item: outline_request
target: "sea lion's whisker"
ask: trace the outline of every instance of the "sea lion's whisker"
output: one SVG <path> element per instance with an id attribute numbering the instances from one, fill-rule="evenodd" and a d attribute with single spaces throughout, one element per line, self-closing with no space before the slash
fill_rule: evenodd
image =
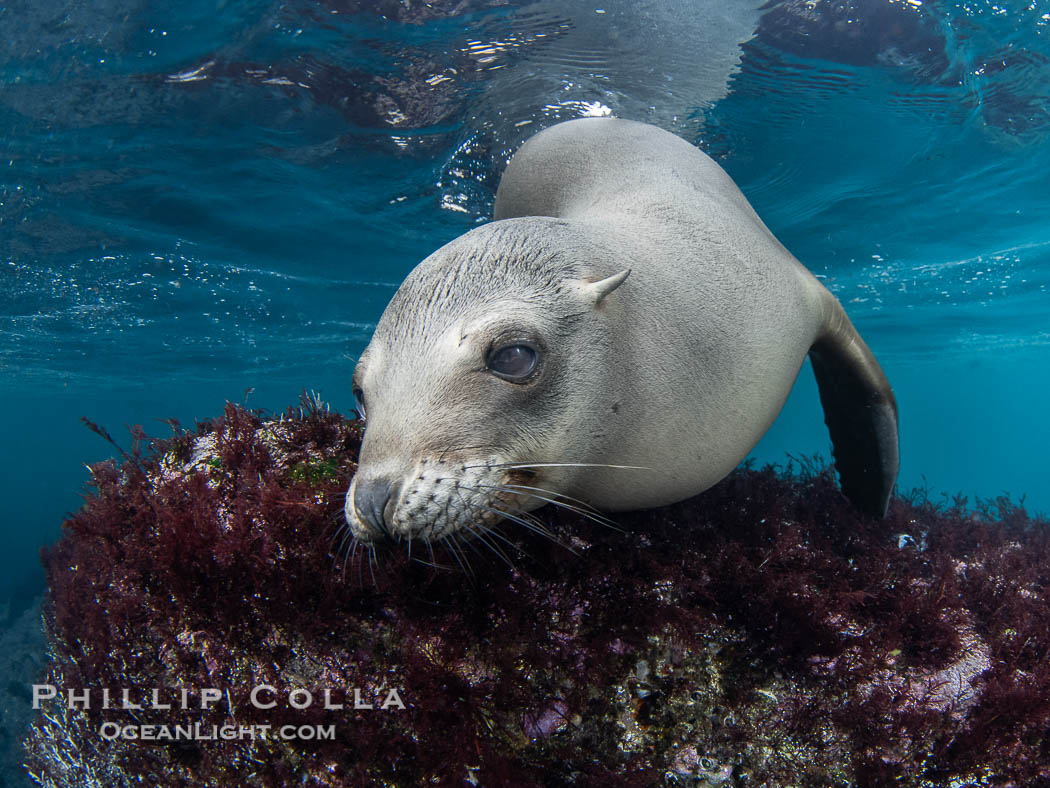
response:
<path id="1" fill-rule="evenodd" d="M 581 499 L 561 493 L 545 488 L 509 483 L 502 486 L 505 490 L 529 490 L 547 494 L 556 498 L 572 503 L 596 514 L 601 514 L 589 504 Z"/>
<path id="2" fill-rule="evenodd" d="M 337 561 L 340 555 L 342 556 L 342 561 L 340 565 L 340 575 L 345 581 L 345 576 L 347 564 L 352 555 L 352 549 L 347 549 L 344 553 L 342 549 L 344 544 L 341 544 L 339 553 L 332 557 Z"/>
<path id="3" fill-rule="evenodd" d="M 328 551 L 334 558 L 338 558 L 343 552 L 350 538 L 352 538 L 352 531 L 345 517 L 344 513 L 341 511 L 331 515 L 332 534 L 329 539 L 328 547 Z M 338 547 L 335 546 L 338 539 Z"/>
<path id="4" fill-rule="evenodd" d="M 530 518 L 527 513 L 521 512 L 513 513 L 492 506 L 481 504 L 477 504 L 472 508 L 496 514 L 503 518 L 519 524 L 526 528 L 549 538 L 555 541 L 557 541 L 553 534 L 545 528 L 534 518 Z"/>
<path id="5" fill-rule="evenodd" d="M 486 537 L 489 535 L 502 539 L 512 546 L 513 543 L 493 531 L 479 524 L 464 523 L 463 528 L 471 533 L 475 540 L 481 543 L 497 556 L 511 569 L 515 568 L 515 564 L 503 551 L 499 546 L 489 541 Z"/>
<path id="6" fill-rule="evenodd" d="M 602 468 L 634 470 L 653 470 L 652 468 L 641 466 L 620 465 L 597 463 L 581 463 L 562 462 L 558 463 L 489 463 L 463 466 L 467 469 L 484 468 L 530 469 L 530 468 L 558 467 Z"/>
<path id="7" fill-rule="evenodd" d="M 362 585 L 361 565 L 357 558 L 357 552 L 362 543 L 355 538 L 346 552 L 343 565 L 343 575 L 345 579 L 346 562 L 349 560 L 357 567 L 358 581 L 359 585 Z"/>
<path id="8" fill-rule="evenodd" d="M 522 547 L 511 540 L 494 527 L 488 526 L 480 522 L 466 523 L 465 526 L 480 539 L 487 544 L 486 537 L 491 537 L 502 542 L 507 546 L 513 549 L 521 552 L 528 556 L 528 553 Z M 503 551 L 498 545 L 492 544 L 489 547 L 505 559 L 510 566 L 514 569 L 514 563 Z M 476 507 L 470 506 L 472 512 L 476 511 Z"/>
<path id="9" fill-rule="evenodd" d="M 340 572 L 345 579 L 345 568 L 350 556 L 348 546 L 354 538 L 351 528 L 344 518 L 340 518 L 334 529 L 328 544 L 328 554 L 333 560 L 333 570 L 341 566 Z"/>
<path id="10" fill-rule="evenodd" d="M 464 522 L 463 527 L 470 531 L 474 536 L 502 559 L 510 568 L 514 568 L 513 562 L 499 549 L 498 545 L 492 544 L 486 538 L 487 534 L 500 539 L 510 546 L 515 548 L 515 545 L 493 529 L 489 528 L 480 522 L 469 522 Z M 473 515 L 476 511 L 475 507 L 462 495 L 462 488 L 457 485 L 456 492 L 461 502 Z"/>
<path id="11" fill-rule="evenodd" d="M 369 544 L 368 547 L 369 551 L 368 564 L 373 586 L 377 586 L 377 583 L 375 575 L 375 569 L 378 564 L 378 559 L 374 544 Z"/>
<path id="12" fill-rule="evenodd" d="M 591 507 L 585 502 L 542 488 L 531 487 L 523 485 L 507 484 L 509 485 L 482 485 L 491 489 L 529 496 L 574 513 L 599 524 L 620 532 L 624 532 L 615 522 Z M 544 495 L 538 493 L 546 493 L 550 496 L 556 496 L 566 498 L 570 501 L 575 501 L 575 504 Z M 526 492 L 533 489 L 538 492 Z"/>
<path id="13" fill-rule="evenodd" d="M 435 561 L 430 561 L 424 558 L 414 557 L 412 561 L 419 564 L 436 569 L 446 571 L 450 570 L 454 568 L 447 564 L 439 563 Z"/>
<path id="14" fill-rule="evenodd" d="M 358 541 L 353 534 L 351 529 L 347 527 L 343 536 L 335 553 L 336 557 L 350 552 L 346 547 L 352 544 L 356 548 Z"/>
<path id="15" fill-rule="evenodd" d="M 525 495 L 565 509 L 607 527 L 622 532 L 616 523 L 603 515 L 584 501 L 543 488 L 521 485 L 510 484 L 506 485 L 490 485 L 482 484 L 477 487 L 461 486 L 467 489 L 479 489 L 483 488 L 506 492 L 516 495 Z M 557 500 L 560 497 L 576 504 Z M 532 490 L 537 492 L 519 492 Z M 549 495 L 542 495 L 538 493 L 546 493 Z"/>
<path id="16" fill-rule="evenodd" d="M 420 558 L 412 559 L 425 566 L 429 566 L 433 568 L 444 570 L 450 570 L 454 568 L 447 564 L 439 563 L 434 552 L 433 543 L 429 537 L 423 537 L 423 540 L 426 545 L 430 555 L 430 561 Z"/>
<path id="17" fill-rule="evenodd" d="M 359 558 L 355 559 L 357 568 L 358 582 L 358 586 L 363 589 L 365 587 L 364 574 L 364 569 L 367 564 L 373 587 L 376 585 L 374 570 L 372 564 L 374 557 L 370 555 L 366 555 L 366 561 Z M 358 540 L 359 543 L 370 553 L 374 551 L 374 547 L 368 543 Z"/>
<path id="18" fill-rule="evenodd" d="M 357 557 L 358 549 L 366 544 L 355 538 L 344 560 L 343 575 L 345 579 L 346 561 L 349 560 L 352 566 L 356 567 L 356 579 L 358 588 L 364 588 L 363 565 L 365 562 Z M 373 579 L 373 585 L 375 584 L 374 575 L 371 571 L 370 565 L 370 573 Z"/>
<path id="19" fill-rule="evenodd" d="M 460 545 L 455 530 L 445 536 L 444 540 L 450 551 L 453 555 L 464 574 L 473 582 L 474 576 L 473 571 Z"/>
<path id="20" fill-rule="evenodd" d="M 500 509 L 488 506 L 480 505 L 477 507 L 523 526 L 524 528 L 545 538 L 574 554 L 577 554 L 573 549 L 563 542 L 554 534 L 533 518 L 528 518 L 525 513 L 513 514 Z"/>
<path id="21" fill-rule="evenodd" d="M 551 467 L 586 467 L 637 470 L 653 470 L 652 468 L 641 466 L 620 465 L 597 463 L 530 463 L 494 465 L 490 467 L 505 467 L 511 469 L 521 469 Z"/>
<path id="22" fill-rule="evenodd" d="M 346 522 L 345 517 L 340 517 L 336 514 L 332 519 L 332 523 L 334 529 L 329 541 L 329 549 L 331 552 L 331 547 L 342 531 L 348 525 Z"/>
<path id="23" fill-rule="evenodd" d="M 578 506 L 546 496 L 536 493 L 522 492 L 520 487 L 493 485 L 486 485 L 488 488 L 500 491 L 508 492 L 519 495 L 526 495 L 552 505 L 562 508 L 603 525 L 614 527 L 612 521 L 597 513 L 588 511 Z"/>
<path id="24" fill-rule="evenodd" d="M 414 556 L 411 560 L 424 566 L 447 571 L 453 568 L 449 565 L 438 561 L 434 552 L 432 540 L 428 537 L 423 537 L 422 540 L 425 544 L 430 554 L 430 560 Z"/>
<path id="25" fill-rule="evenodd" d="M 510 513 L 503 510 L 480 504 L 469 504 L 461 495 L 460 499 L 470 510 L 482 509 L 518 523 L 534 531 L 543 535 L 557 543 L 558 541 L 550 531 L 542 526 L 536 518 L 530 516 L 525 512 Z M 491 485 L 472 486 L 460 483 L 457 488 L 479 492 L 483 487 L 492 488 Z"/>
<path id="26" fill-rule="evenodd" d="M 336 527 L 332 535 L 329 539 L 329 546 L 328 544 L 329 553 L 338 552 L 333 550 L 336 540 L 342 535 L 343 537 L 339 544 L 340 551 L 345 542 L 346 538 L 344 531 L 350 531 L 349 526 L 345 521 Z"/>
<path id="27" fill-rule="evenodd" d="M 343 553 L 341 558 L 343 558 L 340 569 L 341 577 L 345 582 L 347 565 L 352 562 L 357 566 L 358 572 L 358 580 L 360 584 L 360 564 L 356 562 L 356 555 L 358 547 L 360 543 L 358 540 L 354 539 Z"/>

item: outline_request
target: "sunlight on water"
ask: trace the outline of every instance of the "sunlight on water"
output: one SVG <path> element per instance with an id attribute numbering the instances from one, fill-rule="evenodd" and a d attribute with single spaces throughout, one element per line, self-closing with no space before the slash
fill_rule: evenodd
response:
<path id="1" fill-rule="evenodd" d="M 217 27 L 189 6 L 177 17 L 132 17 L 109 29 L 94 16 L 67 15 L 68 37 L 51 37 L 43 9 L 5 9 L 22 29 L 2 63 L 6 84 L 0 118 L 12 131 L 2 192 L 7 272 L 18 308 L 0 316 L 15 338 L 2 359 L 11 372 L 43 367 L 69 374 L 120 374 L 97 363 L 170 347 L 173 330 L 191 357 L 157 356 L 147 364 L 182 366 L 225 354 L 242 366 L 273 362 L 312 335 L 327 352 L 327 327 L 345 320 L 370 326 L 385 300 L 383 293 L 436 244 L 488 216 L 500 168 L 526 137 L 563 118 L 606 113 L 648 120 L 692 137 L 724 163 L 780 238 L 859 314 L 955 308 L 955 322 L 975 324 L 967 336 L 1002 336 L 983 324 L 1034 316 L 1046 287 L 1046 239 L 1032 218 L 1046 213 L 1048 72 L 1042 46 L 1048 22 L 1033 4 L 856 2 L 852 3 L 779 3 L 764 12 L 747 0 L 696 5 L 650 0 L 640 3 L 531 3 L 515 9 L 478 2 L 464 25 L 440 6 L 395 20 L 351 8 L 243 3 Z M 51 329 L 63 337 L 56 358 L 44 352 Z M 892 345 L 892 352 L 925 354 L 930 349 L 910 343 Z M 354 255 L 361 234 L 371 235 L 369 255 Z M 354 284 L 361 279 L 382 285 L 374 296 Z M 345 338 L 351 347 L 364 341 L 368 328 Z M 936 345 L 967 343 L 942 333 Z M 1015 341 L 1042 342 L 1038 330 Z"/>

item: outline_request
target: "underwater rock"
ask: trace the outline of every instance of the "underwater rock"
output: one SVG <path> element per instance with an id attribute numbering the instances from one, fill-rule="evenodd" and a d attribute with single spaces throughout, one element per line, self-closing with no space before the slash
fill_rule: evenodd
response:
<path id="1" fill-rule="evenodd" d="M 937 80 L 950 68 L 945 37 L 931 15 L 923 11 L 921 3 L 899 2 L 892 0 L 779 0 L 768 5 L 758 32 L 758 39 L 783 51 L 804 57 L 815 58 L 860 66 L 873 66 L 905 69 L 922 80 Z"/>
<path id="2" fill-rule="evenodd" d="M 35 713 L 31 709 L 31 685 L 42 678 L 46 665 L 45 653 L 46 645 L 40 625 L 41 612 L 40 600 L 36 599 L 23 610 L 15 610 L 8 601 L 0 605 L 0 674 L 6 679 L 0 687 L 0 785 L 11 788 L 30 784 L 21 765 L 24 756 L 22 741 Z"/>
<path id="3" fill-rule="evenodd" d="M 52 654 L 48 677 L 34 690 L 41 706 L 26 744 L 28 772 L 44 786 L 308 785 L 645 786 L 649 785 L 830 786 L 1050 785 L 1050 527 L 1004 499 L 971 511 L 961 499 L 938 506 L 919 495 L 893 501 L 884 522 L 858 516 L 842 496 L 830 471 L 813 465 L 793 474 L 743 468 L 698 498 L 663 509 L 617 516 L 618 530 L 556 508 L 537 513 L 551 539 L 505 527 L 481 541 L 434 544 L 432 551 L 401 545 L 354 551 L 343 540 L 342 505 L 360 441 L 361 425 L 305 399 L 302 407 L 270 420 L 230 404 L 222 417 L 164 440 L 147 440 L 139 430 L 124 460 L 92 466 L 93 494 L 65 524 L 63 538 L 42 553 L 51 591 L 43 611 Z"/>

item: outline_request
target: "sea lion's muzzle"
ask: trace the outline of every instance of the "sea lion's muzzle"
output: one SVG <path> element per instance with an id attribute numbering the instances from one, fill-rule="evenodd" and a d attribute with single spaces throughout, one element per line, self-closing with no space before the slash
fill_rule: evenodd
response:
<path id="1" fill-rule="evenodd" d="M 390 512 L 388 510 L 395 501 L 398 485 L 394 480 L 383 477 L 360 479 L 354 487 L 352 505 L 358 518 L 382 533 L 389 535 Z"/>
<path id="2" fill-rule="evenodd" d="M 399 481 L 383 476 L 373 477 L 355 476 L 347 494 L 344 509 L 347 522 L 357 537 L 368 542 L 373 542 L 383 537 L 391 538 L 393 517 L 400 488 Z"/>
<path id="3" fill-rule="evenodd" d="M 533 494 L 535 488 L 529 485 L 535 474 L 508 467 L 509 463 L 502 458 L 478 458 L 474 463 L 458 462 L 431 457 L 420 460 L 408 474 L 399 474 L 390 466 L 382 473 L 372 466 L 354 476 L 347 493 L 344 509 L 347 524 L 355 538 L 369 545 L 386 540 L 439 539 L 461 530 L 471 533 L 483 533 L 505 517 L 520 521 L 524 513 L 538 507 L 547 497 Z"/>

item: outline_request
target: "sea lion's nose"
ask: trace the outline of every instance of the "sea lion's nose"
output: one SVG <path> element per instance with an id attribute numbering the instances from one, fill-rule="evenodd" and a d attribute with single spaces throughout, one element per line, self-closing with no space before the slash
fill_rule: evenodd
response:
<path id="1" fill-rule="evenodd" d="M 360 478 L 356 481 L 353 502 L 354 508 L 358 518 L 366 522 L 385 535 L 390 536 L 386 512 L 387 507 L 394 495 L 397 485 L 394 480 L 386 477 L 375 477 L 373 478 Z"/>

